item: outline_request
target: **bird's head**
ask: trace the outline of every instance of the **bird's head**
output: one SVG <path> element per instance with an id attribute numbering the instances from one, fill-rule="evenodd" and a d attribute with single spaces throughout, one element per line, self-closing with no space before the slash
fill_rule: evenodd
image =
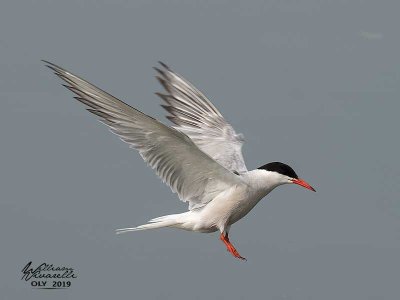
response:
<path id="1" fill-rule="evenodd" d="M 269 176 L 268 176 L 270 180 L 276 183 L 276 185 L 289 184 L 296 184 L 315 192 L 315 189 L 304 180 L 299 178 L 293 169 L 289 166 L 283 163 L 279 162 L 272 162 L 259 167 L 258 169 L 267 171 Z"/>

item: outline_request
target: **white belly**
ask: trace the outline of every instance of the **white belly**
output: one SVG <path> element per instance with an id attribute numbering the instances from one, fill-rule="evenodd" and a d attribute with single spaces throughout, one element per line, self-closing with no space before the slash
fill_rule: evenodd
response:
<path id="1" fill-rule="evenodd" d="M 202 209 L 197 212 L 194 211 L 192 215 L 194 223 L 192 223 L 189 230 L 192 230 L 202 232 L 213 232 L 218 230 L 223 231 L 249 213 L 250 211 L 267 193 L 258 191 L 259 192 L 252 192 L 248 190 L 248 187 L 244 186 L 239 187 L 235 186 L 219 195 Z"/>

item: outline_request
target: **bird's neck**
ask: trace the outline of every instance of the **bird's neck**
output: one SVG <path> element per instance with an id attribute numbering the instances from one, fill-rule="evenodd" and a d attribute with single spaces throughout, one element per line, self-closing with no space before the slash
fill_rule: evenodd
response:
<path id="1" fill-rule="evenodd" d="M 282 179 L 273 172 L 266 171 L 264 170 L 257 169 L 247 172 L 244 176 L 244 178 L 251 188 L 255 191 L 259 192 L 265 195 L 272 191 L 272 190 L 278 186 L 283 184 Z"/>

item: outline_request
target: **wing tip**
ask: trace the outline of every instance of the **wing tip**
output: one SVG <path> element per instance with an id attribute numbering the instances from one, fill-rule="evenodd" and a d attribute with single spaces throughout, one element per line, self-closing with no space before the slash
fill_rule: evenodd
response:
<path id="1" fill-rule="evenodd" d="M 170 67 L 161 61 L 158 61 L 159 64 L 167 70 L 170 71 L 172 71 Z"/>
<path id="2" fill-rule="evenodd" d="M 42 59 L 41 61 L 45 64 L 45 66 L 51 69 L 56 72 L 58 72 L 58 70 L 62 70 L 62 68 L 55 64 L 46 60 Z"/>
<path id="3" fill-rule="evenodd" d="M 164 71 L 157 67 L 153 67 L 154 70 L 160 75 L 164 77 L 166 77 L 166 75 Z"/>

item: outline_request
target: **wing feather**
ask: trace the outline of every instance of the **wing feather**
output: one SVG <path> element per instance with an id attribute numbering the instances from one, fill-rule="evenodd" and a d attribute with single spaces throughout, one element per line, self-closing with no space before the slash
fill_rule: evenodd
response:
<path id="1" fill-rule="evenodd" d="M 182 201 L 189 202 L 189 209 L 194 209 L 202 207 L 210 201 L 218 194 L 235 184 L 241 183 L 240 178 L 221 165 L 200 149 L 196 145 L 187 135 L 174 128 L 166 126 L 155 119 L 141 112 L 77 76 L 54 64 L 44 61 L 48 67 L 54 71 L 56 75 L 66 82 L 64 86 L 76 94 L 75 99 L 88 106 L 87 110 L 99 117 L 100 121 L 109 126 L 111 131 L 119 136 L 121 140 L 127 143 L 133 148 L 139 151 L 140 155 L 165 183 L 170 186 L 171 190 L 176 193 Z M 197 121 L 196 116 L 188 113 L 187 118 L 193 122 Z"/>
<path id="2" fill-rule="evenodd" d="M 188 135 L 198 147 L 230 171 L 242 173 L 247 171 L 242 153 L 243 137 L 241 134 L 237 134 L 233 128 L 223 117 L 213 104 L 197 89 L 189 82 L 173 71 L 164 63 L 160 62 L 162 69 L 154 68 L 159 73 L 156 77 L 168 94 L 156 93 L 166 104 L 161 106 L 170 114 L 166 117 L 177 126 L 173 127 Z"/>

